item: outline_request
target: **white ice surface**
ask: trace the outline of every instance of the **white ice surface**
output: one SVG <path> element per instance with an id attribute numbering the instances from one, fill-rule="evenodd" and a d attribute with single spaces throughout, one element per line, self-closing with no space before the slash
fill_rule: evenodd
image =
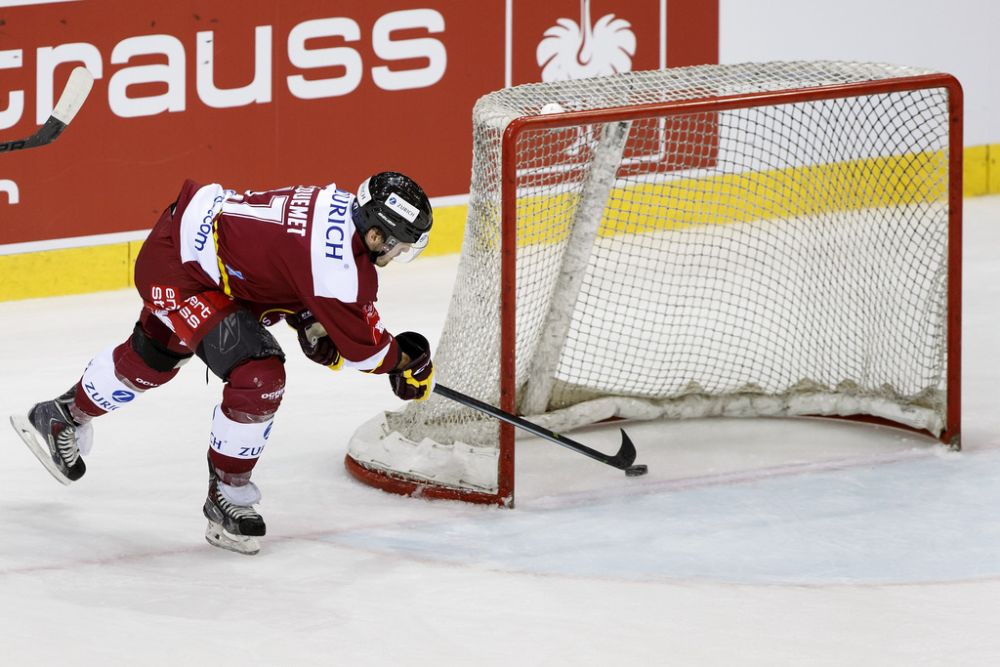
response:
<path id="1" fill-rule="evenodd" d="M 374 411 L 398 406 L 383 378 L 325 370 L 303 359 L 287 329 L 274 328 L 289 355 L 287 394 L 256 477 L 269 530 L 260 554 L 251 558 L 214 549 L 204 542 L 205 446 L 221 385 L 195 360 L 175 381 L 95 424 L 95 445 L 85 478 L 66 489 L 55 483 L 5 424 L 0 435 L 0 665 L 785 665 L 1000 665 L 1000 343 L 1000 197 L 966 200 L 963 453 L 952 453 L 903 431 L 821 420 L 708 420 L 626 426 L 651 474 L 635 480 L 549 443 L 522 440 L 518 452 L 518 507 L 513 511 L 394 497 L 353 482 L 341 465 L 348 436 Z M 0 304 L 0 408 L 7 414 L 66 390 L 94 352 L 129 335 L 139 299 L 127 291 Z M 456 264 L 455 258 L 429 258 L 384 272 L 380 309 L 390 330 L 414 329 L 438 337 Z M 617 428 L 595 427 L 574 433 L 578 440 L 607 450 L 615 446 Z"/>

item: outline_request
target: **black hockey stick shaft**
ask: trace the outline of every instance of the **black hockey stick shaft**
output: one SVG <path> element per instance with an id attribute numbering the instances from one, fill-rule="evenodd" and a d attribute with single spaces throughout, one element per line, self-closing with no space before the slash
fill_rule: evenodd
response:
<path id="1" fill-rule="evenodd" d="M 515 426 L 535 435 L 572 450 L 605 464 L 623 470 L 629 469 L 636 457 L 636 450 L 628 435 L 621 428 L 622 442 L 617 453 L 613 456 L 605 454 L 545 428 L 438 383 L 434 388 L 435 392 L 445 397 Z"/>
<path id="2" fill-rule="evenodd" d="M 77 67 L 71 74 L 69 80 L 51 114 L 44 124 L 33 134 L 28 138 L 4 142 L 0 142 L 0 153 L 31 148 L 45 145 L 55 140 L 72 120 L 88 96 L 93 84 L 93 76 L 84 67 Z"/>
<path id="3" fill-rule="evenodd" d="M 33 135 L 25 139 L 18 140 L 0 143 L 0 152 L 8 152 L 16 150 L 31 148 L 47 144 L 56 139 L 66 126 L 66 124 L 51 115 L 43 126 Z"/>

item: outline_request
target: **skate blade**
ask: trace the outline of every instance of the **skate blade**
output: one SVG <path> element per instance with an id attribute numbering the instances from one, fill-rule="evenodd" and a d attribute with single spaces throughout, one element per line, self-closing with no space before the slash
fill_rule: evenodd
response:
<path id="1" fill-rule="evenodd" d="M 60 470 L 53 460 L 47 443 L 43 441 L 28 419 L 24 416 L 18 415 L 12 415 L 9 421 L 24 443 L 55 479 L 64 485 L 70 485 L 72 481 Z"/>
<path id="2" fill-rule="evenodd" d="M 254 555 L 258 553 L 260 549 L 259 541 L 255 537 L 247 536 L 235 535 L 227 531 L 219 524 L 209 520 L 205 535 L 206 541 L 210 544 L 217 547 L 245 555 Z"/>

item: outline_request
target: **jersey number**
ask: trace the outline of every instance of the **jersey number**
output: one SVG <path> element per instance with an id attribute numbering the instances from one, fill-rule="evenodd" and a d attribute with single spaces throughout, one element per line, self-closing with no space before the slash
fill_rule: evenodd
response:
<path id="1" fill-rule="evenodd" d="M 284 225 L 284 210 L 290 195 L 280 195 L 268 193 L 251 193 L 241 201 L 227 200 L 223 205 L 223 213 L 227 216 L 245 218 L 280 225 Z M 251 200 L 261 200 L 259 201 L 246 201 Z M 267 202 L 263 201 L 267 197 Z"/>

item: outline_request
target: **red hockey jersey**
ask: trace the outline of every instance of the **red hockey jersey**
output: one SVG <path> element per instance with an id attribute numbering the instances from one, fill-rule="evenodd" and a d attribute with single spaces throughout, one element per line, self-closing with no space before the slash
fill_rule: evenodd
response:
<path id="1" fill-rule="evenodd" d="M 371 372 L 388 372 L 397 365 L 400 351 L 392 335 L 384 329 L 374 305 L 377 299 L 378 279 L 375 267 L 349 213 L 354 195 L 335 186 L 300 186 L 240 194 L 216 184 L 201 186 L 189 181 L 184 185 L 173 218 L 179 221 L 177 243 L 184 266 L 206 286 L 215 286 L 252 311 L 267 326 L 284 319 L 286 314 L 308 310 L 323 325 L 349 367 Z"/>

